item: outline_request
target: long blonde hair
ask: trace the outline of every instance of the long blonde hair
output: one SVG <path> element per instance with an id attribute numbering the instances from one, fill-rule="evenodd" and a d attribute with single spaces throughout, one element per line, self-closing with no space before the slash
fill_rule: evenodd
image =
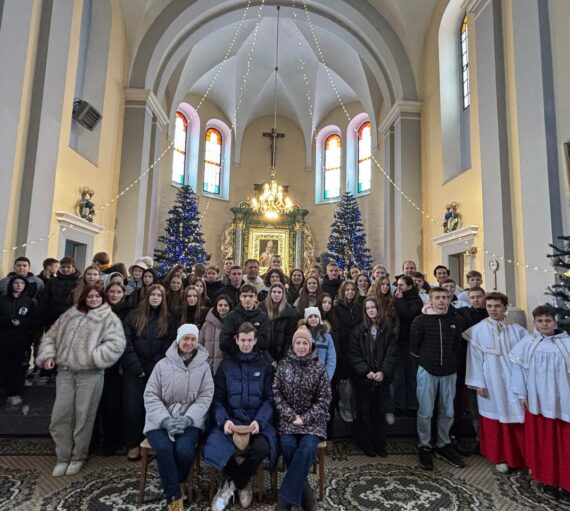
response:
<path id="1" fill-rule="evenodd" d="M 147 325 L 149 321 L 151 308 L 149 300 L 150 296 L 154 290 L 159 290 L 162 296 L 162 300 L 159 309 L 158 322 L 159 332 L 159 336 L 162 336 L 168 332 L 168 311 L 166 299 L 166 293 L 164 287 L 160 284 L 152 284 L 148 289 L 146 295 L 137 308 L 137 317 L 135 326 L 136 336 L 140 336 Z"/>
<path id="2" fill-rule="evenodd" d="M 270 286 L 268 293 L 265 299 L 265 306 L 268 317 L 270 321 L 276 320 L 281 314 L 286 307 L 287 303 L 286 295 L 286 291 L 284 285 L 280 283 L 275 283 Z M 272 300 L 271 295 L 273 288 L 280 288 L 283 293 L 280 301 L 276 303 Z"/>

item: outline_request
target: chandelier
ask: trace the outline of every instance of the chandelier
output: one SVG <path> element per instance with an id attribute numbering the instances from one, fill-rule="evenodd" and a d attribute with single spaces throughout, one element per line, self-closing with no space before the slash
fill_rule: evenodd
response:
<path id="1" fill-rule="evenodd" d="M 281 214 L 286 214 L 292 211 L 294 206 L 287 194 L 288 190 L 288 186 L 281 185 L 276 179 L 276 152 L 277 140 L 285 135 L 277 132 L 277 90 L 279 43 L 279 30 L 280 6 L 277 6 L 277 22 L 276 39 L 275 62 L 274 89 L 274 120 L 272 132 L 262 134 L 271 138 L 271 172 L 269 180 L 261 184 L 255 184 L 254 187 L 255 196 L 250 203 L 253 210 L 264 215 L 267 219 L 277 219 Z"/>

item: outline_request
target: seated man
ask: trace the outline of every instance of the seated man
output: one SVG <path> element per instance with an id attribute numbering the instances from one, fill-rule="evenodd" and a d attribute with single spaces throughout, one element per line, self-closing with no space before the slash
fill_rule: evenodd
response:
<path id="1" fill-rule="evenodd" d="M 272 367 L 254 347 L 257 341 L 255 328 L 247 321 L 239 327 L 235 340 L 239 350 L 229 359 L 223 360 L 215 376 L 215 390 L 213 406 L 214 425 L 203 450 L 205 462 L 223 472 L 224 477 L 212 504 L 212 511 L 223 511 L 233 499 L 237 488 L 240 503 L 243 508 L 248 507 L 253 499 L 250 480 L 265 457 L 269 454 L 272 467 L 276 461 L 277 453 L 276 433 L 272 423 L 273 410 Z M 243 462 L 239 465 L 235 458 L 237 448 L 233 435 L 240 426 L 249 428 L 249 437 L 244 443 L 239 454 L 243 457 Z"/>

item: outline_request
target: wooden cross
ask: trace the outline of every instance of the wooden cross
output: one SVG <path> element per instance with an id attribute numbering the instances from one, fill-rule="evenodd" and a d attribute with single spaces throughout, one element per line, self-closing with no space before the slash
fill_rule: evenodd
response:
<path id="1" fill-rule="evenodd" d="M 275 128 L 272 128 L 271 132 L 263 132 L 263 137 L 267 137 L 271 138 L 271 147 L 270 145 L 271 153 L 271 170 L 275 170 L 276 159 L 277 139 L 286 137 L 284 133 L 278 133 Z"/>

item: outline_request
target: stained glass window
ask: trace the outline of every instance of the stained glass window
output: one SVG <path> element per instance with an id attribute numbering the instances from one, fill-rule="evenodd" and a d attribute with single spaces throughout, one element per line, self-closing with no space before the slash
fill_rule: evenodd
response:
<path id="1" fill-rule="evenodd" d="M 467 20 L 467 16 L 465 15 L 462 22 L 460 31 L 461 49 L 461 62 L 462 82 L 462 86 L 463 108 L 465 109 L 470 106 L 470 93 L 469 70 L 469 57 L 468 53 L 469 43 L 469 38 Z"/>
<path id="2" fill-rule="evenodd" d="M 371 123 L 367 121 L 361 125 L 358 131 L 358 193 L 370 190 L 371 186 Z"/>
<path id="3" fill-rule="evenodd" d="M 338 134 L 334 134 L 327 137 L 324 144 L 324 191 L 323 198 L 328 199 L 335 198 L 340 196 L 340 187 L 341 177 L 340 173 L 341 169 L 341 138 Z"/>
<path id="4" fill-rule="evenodd" d="M 222 135 L 216 128 L 209 128 L 206 132 L 205 159 L 205 165 L 203 189 L 206 192 L 219 195 L 220 193 L 221 172 L 222 162 Z"/>
<path id="5" fill-rule="evenodd" d="M 175 122 L 174 145 L 174 149 L 172 167 L 172 182 L 174 183 L 183 185 L 185 182 L 186 154 L 187 140 L 187 119 L 181 112 L 177 112 Z"/>

